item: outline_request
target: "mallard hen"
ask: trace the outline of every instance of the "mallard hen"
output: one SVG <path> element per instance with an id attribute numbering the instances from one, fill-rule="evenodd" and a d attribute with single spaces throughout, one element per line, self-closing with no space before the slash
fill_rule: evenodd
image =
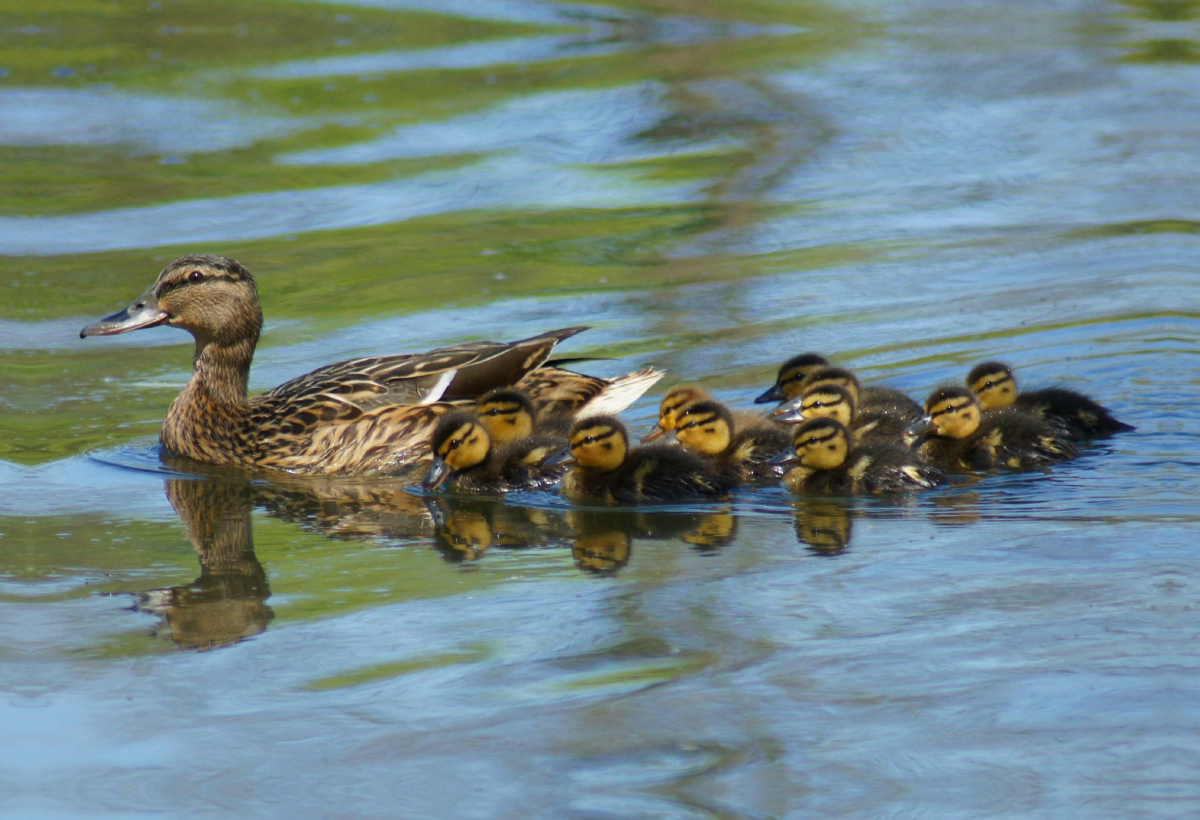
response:
<path id="1" fill-rule="evenodd" d="M 359 358 L 327 365 L 252 398 L 247 395 L 248 372 L 263 322 L 254 278 L 241 263 L 220 256 L 198 255 L 180 258 L 163 269 L 153 286 L 127 308 L 83 329 L 80 337 L 110 335 L 161 325 L 183 328 L 195 337 L 193 371 L 189 382 L 167 411 L 159 438 L 166 450 L 201 462 L 334 475 L 394 474 L 429 458 L 428 438 L 439 417 L 455 408 L 450 401 L 472 399 L 497 386 L 518 383 L 546 362 L 555 345 L 587 328 L 563 328 L 511 343 L 475 342 L 437 349 L 424 353 Z M 554 368 L 534 385 L 536 390 L 564 390 L 570 372 Z"/>

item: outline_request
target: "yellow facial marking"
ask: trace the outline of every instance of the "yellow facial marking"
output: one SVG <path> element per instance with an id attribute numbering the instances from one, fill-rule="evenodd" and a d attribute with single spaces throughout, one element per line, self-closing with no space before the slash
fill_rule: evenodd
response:
<path id="1" fill-rule="evenodd" d="M 502 400 L 497 400 L 481 403 L 477 409 L 477 414 L 493 440 L 500 444 L 522 439 L 532 434 L 533 426 L 533 419 L 528 410 L 518 403 Z"/>
<path id="2" fill-rule="evenodd" d="M 703 412 L 699 413 L 686 413 L 680 417 L 676 431 L 676 437 L 684 447 L 700 454 L 714 456 L 724 452 L 729 446 L 731 439 L 731 432 L 727 423 L 715 412 Z"/>
<path id="3" fill-rule="evenodd" d="M 982 375 L 970 384 L 970 388 L 977 398 L 984 409 L 993 409 L 1011 406 L 1017 398 L 1017 386 L 1011 375 L 1003 371 L 996 371 Z"/>
<path id="4" fill-rule="evenodd" d="M 955 396 L 936 403 L 928 408 L 928 413 L 939 435 L 955 439 L 964 439 L 975 433 L 980 423 L 980 406 L 966 397 Z"/>
<path id="5" fill-rule="evenodd" d="M 602 472 L 606 472 L 616 469 L 624 462 L 627 446 L 625 439 L 619 430 L 608 425 L 599 424 L 584 427 L 576 431 L 570 438 L 570 449 L 579 466 Z"/>
<path id="6" fill-rule="evenodd" d="M 850 425 L 853 415 L 853 409 L 848 399 L 849 393 L 841 394 L 834 392 L 810 388 L 805 394 L 802 404 L 802 413 L 805 419 L 814 418 L 832 418 L 845 425 Z"/>
<path id="7" fill-rule="evenodd" d="M 480 463 L 487 457 L 491 443 L 485 428 L 473 422 L 467 422 L 456 429 L 438 448 L 438 453 L 451 468 L 457 471 L 467 469 Z"/>

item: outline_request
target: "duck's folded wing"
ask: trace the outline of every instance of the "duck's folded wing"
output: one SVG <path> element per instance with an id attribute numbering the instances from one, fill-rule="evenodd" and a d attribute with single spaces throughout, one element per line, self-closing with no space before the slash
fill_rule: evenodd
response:
<path id="1" fill-rule="evenodd" d="M 543 418 L 561 416 L 580 418 L 593 415 L 614 415 L 630 406 L 664 375 L 662 371 L 647 368 L 610 380 L 578 373 L 554 366 L 544 366 L 526 374 L 516 386 L 526 392 Z"/>
<path id="2" fill-rule="evenodd" d="M 363 411 L 382 406 L 424 404 L 434 401 L 473 398 L 494 387 L 513 384 L 528 372 L 544 363 L 557 343 L 582 331 L 585 326 L 555 330 L 516 342 L 476 342 L 436 349 L 423 354 L 405 354 L 359 358 L 330 364 L 278 386 L 261 398 L 268 403 L 283 401 L 289 404 L 303 404 L 306 400 L 333 409 L 337 413 L 326 420 L 341 419 L 345 406 L 351 405 Z"/>

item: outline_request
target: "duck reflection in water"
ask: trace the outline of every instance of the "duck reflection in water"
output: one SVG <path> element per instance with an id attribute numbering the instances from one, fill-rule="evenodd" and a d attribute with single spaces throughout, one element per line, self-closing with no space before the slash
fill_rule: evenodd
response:
<path id="1" fill-rule="evenodd" d="M 210 649 L 232 644 L 264 631 L 275 614 L 265 603 L 270 593 L 265 573 L 254 552 L 251 522 L 253 499 L 249 484 L 186 479 L 169 479 L 166 483 L 166 493 L 199 557 L 201 573 L 191 584 L 152 590 L 138 595 L 137 609 L 159 616 L 172 641 L 185 648 Z"/>
<path id="2" fill-rule="evenodd" d="M 812 552 L 819 555 L 830 556 L 838 555 L 846 551 L 850 543 L 854 510 L 845 500 L 833 498 L 803 497 L 793 502 L 795 508 L 794 517 L 795 529 L 798 540 Z"/>

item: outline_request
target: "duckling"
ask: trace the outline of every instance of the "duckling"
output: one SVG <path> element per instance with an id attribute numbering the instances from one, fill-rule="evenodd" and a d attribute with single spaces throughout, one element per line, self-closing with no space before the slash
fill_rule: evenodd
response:
<path id="1" fill-rule="evenodd" d="M 807 388 L 801 396 L 784 403 L 775 410 L 777 417 L 787 423 L 795 423 L 817 418 L 834 418 L 848 429 L 857 444 L 873 443 L 902 445 L 907 422 L 894 415 L 875 412 L 859 413 L 853 389 L 839 385 L 832 381 L 821 381 Z"/>
<path id="2" fill-rule="evenodd" d="M 893 388 L 878 386 L 863 386 L 855 374 L 845 368 L 828 367 L 815 370 L 802 385 L 801 393 L 809 388 L 828 384 L 841 386 L 851 392 L 859 409 L 865 413 L 888 415 L 901 420 L 906 424 L 910 424 L 920 419 L 923 414 L 922 408 L 912 399 L 902 392 Z"/>
<path id="3" fill-rule="evenodd" d="M 183 328 L 196 338 L 192 377 L 166 413 L 159 438 L 165 451 L 204 463 L 341 476 L 395 474 L 412 467 L 429 455 L 428 438 L 439 417 L 455 408 L 447 402 L 470 400 L 493 387 L 515 383 L 544 365 L 556 344 L 587 328 L 564 328 L 512 343 L 476 342 L 438 349 L 423 354 L 368 357 L 328 364 L 259 396 L 248 397 L 247 382 L 251 361 L 262 327 L 262 312 L 254 279 L 239 261 L 219 256 L 195 255 L 176 259 L 160 273 L 155 283 L 132 305 L 81 330 L 80 337 L 113 335 L 161 325 Z M 555 384 L 572 381 L 555 368 Z"/>
<path id="4" fill-rule="evenodd" d="M 534 435 L 537 411 L 532 401 L 523 391 L 512 388 L 495 388 L 482 396 L 476 401 L 475 412 L 480 422 L 486 429 L 494 445 L 504 445 Z M 554 435 L 562 439 L 561 447 L 565 442 L 565 435 L 569 427 L 569 422 L 565 429 L 551 431 L 546 429 L 551 424 L 537 424 L 537 432 L 542 435 Z"/>
<path id="5" fill-rule="evenodd" d="M 904 437 L 916 445 L 917 451 L 929 462 L 946 470 L 984 471 L 999 468 L 1019 469 L 1043 466 L 1077 456 L 1077 448 L 1057 430 L 1042 420 L 1012 408 L 984 411 L 974 394 L 966 387 L 948 386 L 935 390 L 926 401 L 924 418 L 907 429 Z"/>
<path id="6" fill-rule="evenodd" d="M 659 418 L 652 431 L 641 439 L 642 443 L 653 442 L 675 431 L 679 417 L 689 408 L 698 402 L 713 401 L 712 396 L 702 389 L 693 385 L 677 385 L 667 392 L 661 401 Z M 754 413 L 738 411 L 730 411 L 733 418 L 734 431 L 738 432 L 755 428 L 770 428 L 777 425 L 774 421 Z"/>
<path id="7" fill-rule="evenodd" d="M 784 476 L 782 483 L 791 493 L 816 492 L 849 494 L 910 492 L 932 488 L 947 483 L 947 478 L 941 469 L 922 462 L 915 454 L 900 447 L 888 444 L 872 444 L 853 446 L 850 432 L 838 419 L 823 417 L 808 420 L 795 429 L 791 450 L 781 454 L 772 461 L 778 466 L 795 465 Z"/>
<path id="8" fill-rule="evenodd" d="M 1009 366 L 1001 362 L 989 361 L 978 365 L 970 371 L 966 381 L 967 386 L 974 392 L 982 407 L 988 410 L 1012 406 L 1064 429 L 1069 438 L 1075 441 L 1089 441 L 1096 438 L 1108 438 L 1117 433 L 1132 431 L 1136 428 L 1115 418 L 1110 411 L 1084 394 L 1064 388 L 1048 388 L 1018 394 L 1016 377 Z"/>
<path id="9" fill-rule="evenodd" d="M 829 362 L 822 356 L 816 353 L 810 352 L 792 357 L 780 366 L 775 384 L 762 394 L 755 398 L 754 403 L 759 404 L 785 401 L 797 397 L 802 391 L 804 382 L 819 370 L 829 366 Z"/>
<path id="10" fill-rule="evenodd" d="M 756 426 L 736 432 L 732 414 L 726 406 L 716 401 L 708 400 L 692 404 L 679 415 L 675 430 L 676 439 L 688 450 L 711 460 L 724 480 L 731 486 L 764 479 L 775 481 L 779 475 L 768 461 L 790 446 L 791 434 L 782 425 Z"/>
<path id="11" fill-rule="evenodd" d="M 560 448 L 560 444 L 552 439 L 531 436 L 494 448 L 486 429 L 477 416 L 467 411 L 458 411 L 441 417 L 430 439 L 433 462 L 423 482 L 425 488 L 431 490 L 442 488 L 461 493 L 500 493 L 551 486 L 561 478 L 564 468 L 546 463 Z"/>
<path id="12" fill-rule="evenodd" d="M 569 453 L 561 454 L 562 461 L 573 465 L 564 477 L 561 486 L 562 493 L 572 500 L 617 503 L 663 502 L 685 499 L 719 496 L 729 489 L 711 464 L 686 450 L 660 444 L 629 448 L 628 434 L 623 424 L 612 416 L 597 416 L 578 420 L 569 434 Z"/>

